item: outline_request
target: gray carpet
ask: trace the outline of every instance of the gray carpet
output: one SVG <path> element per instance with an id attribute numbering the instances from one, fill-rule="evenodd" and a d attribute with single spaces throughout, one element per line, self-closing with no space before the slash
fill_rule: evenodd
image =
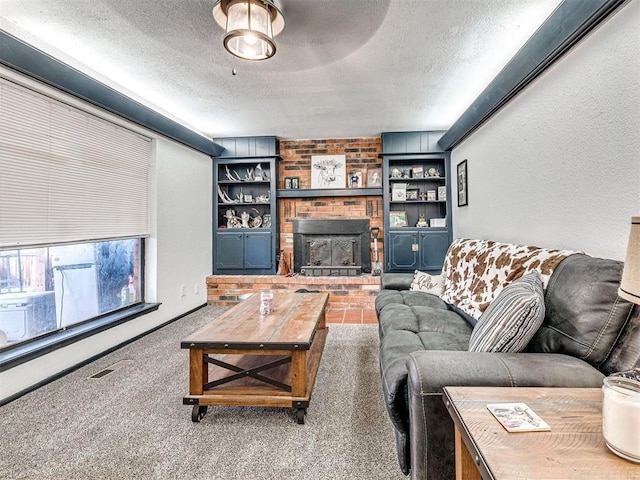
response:
<path id="1" fill-rule="evenodd" d="M 0 408 L 0 479 L 265 479 L 405 479 L 397 466 L 392 428 L 383 407 L 378 366 L 378 342 L 376 325 L 331 325 L 305 424 L 298 426 L 290 409 L 241 407 L 212 407 L 200 423 L 191 422 L 191 407 L 182 405 L 182 397 L 188 392 L 188 352 L 180 348 L 180 341 L 223 310 L 215 307 L 206 307 L 23 397 Z M 99 379 L 87 378 L 121 361 L 120 368 Z"/>

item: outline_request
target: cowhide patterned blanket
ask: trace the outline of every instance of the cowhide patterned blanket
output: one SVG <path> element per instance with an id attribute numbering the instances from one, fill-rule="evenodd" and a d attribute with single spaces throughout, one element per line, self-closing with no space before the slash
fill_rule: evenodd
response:
<path id="1" fill-rule="evenodd" d="M 540 273 L 545 290 L 553 271 L 564 258 L 580 252 L 565 250 L 553 250 L 521 245 L 507 244 L 486 240 L 457 239 L 449 247 L 442 270 L 444 281 L 444 292 L 441 297 L 444 301 L 457 307 L 477 320 L 505 286 L 530 271 L 536 270 Z"/>

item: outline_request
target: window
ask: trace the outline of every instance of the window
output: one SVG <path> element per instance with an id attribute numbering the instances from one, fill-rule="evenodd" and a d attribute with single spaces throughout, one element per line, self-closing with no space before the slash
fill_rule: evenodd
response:
<path id="1" fill-rule="evenodd" d="M 9 356 L 28 348 L 38 352 L 39 345 L 74 341 L 80 333 L 88 335 L 121 321 L 148 307 L 143 304 L 144 238 L 149 235 L 149 175 L 152 147 L 150 138 L 44 94 L 36 87 L 28 87 L 0 77 L 0 352 Z"/>
<path id="2" fill-rule="evenodd" d="M 7 348 L 18 343 L 25 342 L 56 332 L 108 313 L 142 302 L 141 238 L 109 241 L 0 251 L 0 348 Z"/>

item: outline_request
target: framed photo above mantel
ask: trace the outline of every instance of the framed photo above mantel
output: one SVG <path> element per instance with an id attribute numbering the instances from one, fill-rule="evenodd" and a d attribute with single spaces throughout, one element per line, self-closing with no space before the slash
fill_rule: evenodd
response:
<path id="1" fill-rule="evenodd" d="M 345 188 L 346 182 L 346 155 L 313 155 L 311 158 L 311 189 L 328 189 Z"/>
<path id="2" fill-rule="evenodd" d="M 467 169 L 467 160 L 465 159 L 457 165 L 457 174 L 458 196 L 458 207 L 467 206 L 468 204 Z"/>
<path id="3" fill-rule="evenodd" d="M 379 167 L 367 168 L 367 175 L 366 186 L 369 188 L 378 188 L 382 186 L 382 168 Z"/>

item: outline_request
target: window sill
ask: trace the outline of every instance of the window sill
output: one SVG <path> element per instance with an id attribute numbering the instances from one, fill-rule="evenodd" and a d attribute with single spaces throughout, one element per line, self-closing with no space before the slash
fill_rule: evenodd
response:
<path id="1" fill-rule="evenodd" d="M 79 325 L 72 326 L 64 330 L 9 349 L 0 353 L 0 373 L 39 357 L 111 328 L 158 309 L 160 305 L 159 303 L 142 303 Z"/>

